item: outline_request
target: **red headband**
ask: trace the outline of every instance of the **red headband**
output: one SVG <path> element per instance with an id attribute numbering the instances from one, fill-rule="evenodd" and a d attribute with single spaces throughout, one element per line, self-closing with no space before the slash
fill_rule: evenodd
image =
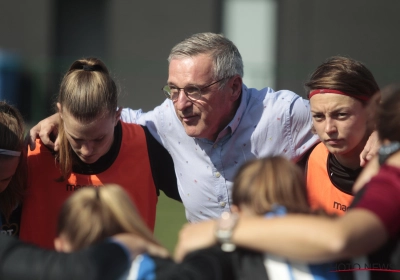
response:
<path id="1" fill-rule="evenodd" d="M 345 93 L 338 90 L 328 89 L 315 89 L 317 90 L 312 90 L 309 94 L 309 99 L 311 99 L 311 97 L 317 94 L 324 93 L 331 93 L 343 95 L 347 96 L 363 101 L 367 101 L 371 98 L 370 97 L 358 95 L 354 95 Z"/>

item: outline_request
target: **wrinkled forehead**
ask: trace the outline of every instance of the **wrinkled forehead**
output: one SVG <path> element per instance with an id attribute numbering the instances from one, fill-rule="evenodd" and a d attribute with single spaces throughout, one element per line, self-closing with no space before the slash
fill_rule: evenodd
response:
<path id="1" fill-rule="evenodd" d="M 176 82 L 173 80 L 183 80 L 204 79 L 208 80 L 213 79 L 214 73 L 213 63 L 211 59 L 208 55 L 201 54 L 203 55 L 199 55 L 191 57 L 185 57 L 174 59 L 170 61 L 169 70 L 168 82 Z"/>

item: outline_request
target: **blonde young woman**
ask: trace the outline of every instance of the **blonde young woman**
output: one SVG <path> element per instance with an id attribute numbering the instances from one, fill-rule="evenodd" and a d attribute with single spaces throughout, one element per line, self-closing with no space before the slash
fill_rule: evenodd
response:
<path id="1" fill-rule="evenodd" d="M 142 220 L 130 198 L 124 190 L 118 185 L 109 184 L 98 188 L 85 188 L 78 191 L 65 201 L 61 209 L 58 221 L 57 230 L 57 236 L 54 241 L 56 250 L 62 252 L 73 252 L 87 247 L 93 244 L 98 243 L 111 236 L 121 233 L 130 233 L 140 237 L 147 242 L 156 246 L 161 246 L 159 242 L 153 237 L 152 233 Z M 140 254 L 135 257 L 129 270 L 123 278 L 132 279 L 148 279 L 154 274 L 156 270 L 145 268 L 155 266 L 155 259 L 147 254 Z M 157 258 L 157 264 L 165 260 Z M 171 260 L 167 259 L 164 262 L 173 264 Z"/>
<path id="2" fill-rule="evenodd" d="M 0 221 L 0 279 L 22 279 L 27 280 L 32 279 L 69 279 L 84 280 L 115 279 L 123 274 L 127 267 L 128 259 L 136 253 L 130 249 L 133 242 L 140 243 L 138 239 L 128 235 L 113 236 L 108 242 L 103 242 L 79 252 L 72 254 L 60 254 L 53 251 L 44 250 L 20 241 L 16 239 L 19 231 L 20 210 L 19 206 L 23 198 L 26 179 L 26 170 L 25 166 L 26 156 L 26 145 L 24 145 L 24 122 L 19 110 L 3 101 L 0 101 L 0 212 L 1 216 Z M 151 250 L 161 255 L 166 253 L 153 247 Z M 144 241 L 142 247 L 148 249 Z"/>
<path id="3" fill-rule="evenodd" d="M 143 240 L 143 245 L 138 247 L 138 251 L 134 255 L 130 267 L 120 279 L 187 280 L 187 279 L 198 280 L 204 279 L 211 280 L 217 280 L 232 279 L 232 266 L 229 259 L 221 250 L 216 251 L 197 252 L 187 257 L 183 263 L 177 264 L 170 258 L 160 257 L 162 252 L 161 246 L 144 223 L 126 192 L 119 185 L 107 184 L 99 188 L 85 188 L 78 191 L 66 200 L 61 209 L 57 227 L 57 236 L 54 241 L 55 249 L 60 252 L 70 253 L 83 249 L 107 239 L 111 236 L 126 233 L 137 236 L 139 240 Z M 155 247 L 155 251 L 148 250 Z M 153 252 L 158 253 L 157 257 Z"/>
<path id="4" fill-rule="evenodd" d="M 154 227 L 157 198 L 160 189 L 173 198 L 180 199 L 177 189 L 172 160 L 167 152 L 150 134 L 146 128 L 133 124 L 127 124 L 120 121 L 120 111 L 117 107 L 118 97 L 117 87 L 104 63 L 97 58 L 88 58 L 75 61 L 71 66 L 61 82 L 57 105 L 59 120 L 60 151 L 56 153 L 48 148 L 37 138 L 36 149 L 28 153 L 28 187 L 22 211 L 21 226 L 21 239 L 52 249 L 58 213 L 64 201 L 76 190 L 86 187 L 98 187 L 108 183 L 117 183 L 124 187 L 130 197 L 135 203 L 141 216 L 152 231 Z"/>

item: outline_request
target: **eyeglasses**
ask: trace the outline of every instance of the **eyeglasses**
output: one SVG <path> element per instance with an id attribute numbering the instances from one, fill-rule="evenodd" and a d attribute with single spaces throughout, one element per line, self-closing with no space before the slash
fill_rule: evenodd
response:
<path id="1" fill-rule="evenodd" d="M 172 99 L 170 100 L 175 101 L 177 100 L 179 96 L 180 90 L 183 90 L 187 98 L 191 100 L 196 100 L 200 99 L 203 93 L 202 91 L 207 88 L 211 86 L 220 82 L 227 78 L 223 78 L 210 84 L 202 87 L 200 88 L 196 86 L 187 86 L 183 88 L 179 88 L 174 86 L 165 85 L 162 89 L 163 93 L 165 94 L 167 98 Z"/>

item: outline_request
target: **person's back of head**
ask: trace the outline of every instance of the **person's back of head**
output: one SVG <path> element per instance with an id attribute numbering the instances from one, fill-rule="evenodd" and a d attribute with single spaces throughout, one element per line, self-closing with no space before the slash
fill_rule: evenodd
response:
<path id="1" fill-rule="evenodd" d="M 305 83 L 306 93 L 309 98 L 309 96 L 311 91 L 318 89 L 328 89 L 340 91 L 356 98 L 359 98 L 365 104 L 367 103 L 363 100 L 371 98 L 376 93 L 379 91 L 379 87 L 373 75 L 367 67 L 362 63 L 353 59 L 341 56 L 333 56 L 328 59 L 317 68 L 311 75 L 310 79 Z"/>
<path id="2" fill-rule="evenodd" d="M 136 208 L 125 191 L 120 186 L 110 184 L 98 188 L 92 187 L 87 187 L 79 190 L 66 200 L 61 209 L 58 221 L 57 232 L 58 237 L 55 241 L 55 248 L 60 251 L 74 251 L 98 242 L 119 233 L 132 233 L 137 235 L 154 244 L 159 244 L 155 239 L 138 214 Z"/>
<path id="3" fill-rule="evenodd" d="M 381 141 L 386 140 L 393 142 L 400 142 L 400 84 L 396 85 L 391 85 L 386 87 L 381 91 L 381 95 L 376 97 L 372 100 L 370 105 L 371 111 L 371 115 L 373 119 L 371 122 L 376 124 L 376 128 L 378 132 Z"/>
<path id="4" fill-rule="evenodd" d="M 108 70 L 102 61 L 96 58 L 84 58 L 76 61 L 72 64 L 62 80 L 58 97 L 58 101 L 62 107 L 63 110 L 67 110 L 74 118 L 83 122 L 89 122 L 97 118 L 103 114 L 116 114 L 118 96 L 117 87 Z"/>
<path id="5" fill-rule="evenodd" d="M 281 156 L 272 156 L 249 161 L 242 166 L 238 171 L 235 177 L 232 192 L 232 197 L 233 203 L 241 211 L 245 208 L 257 215 L 263 215 L 268 212 L 272 211 L 274 206 L 284 206 L 289 213 L 310 213 L 311 211 L 308 203 L 305 182 L 301 169 L 293 163 Z"/>
<path id="6" fill-rule="evenodd" d="M 26 173 L 25 163 L 26 153 L 26 147 L 24 143 L 24 122 L 19 110 L 3 101 L 0 101 L 0 165 L 2 165 L 0 172 L 0 211 L 7 219 L 16 206 L 21 202 L 25 187 Z"/>
<path id="7" fill-rule="evenodd" d="M 208 32 L 204 33 L 197 33 L 182 41 L 173 47 L 168 58 L 169 62 L 174 59 L 178 59 L 186 57 L 191 57 L 203 54 L 210 55 L 213 61 L 214 67 L 213 75 L 215 80 L 219 80 L 225 78 L 232 77 L 236 75 L 243 77 L 243 63 L 241 55 L 237 48 L 233 43 L 233 42 L 226 38 L 222 35 Z M 224 83 L 220 83 L 220 88 L 224 87 Z"/>

